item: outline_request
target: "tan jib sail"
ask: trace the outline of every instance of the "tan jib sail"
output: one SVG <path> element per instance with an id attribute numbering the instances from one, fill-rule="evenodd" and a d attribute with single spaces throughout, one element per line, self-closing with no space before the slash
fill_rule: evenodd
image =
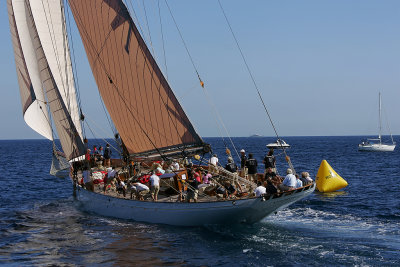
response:
<path id="1" fill-rule="evenodd" d="M 27 3 L 25 0 L 7 0 L 9 21 L 16 65 L 16 69 L 20 91 L 24 121 L 34 130 L 43 136 L 50 140 L 53 140 L 51 125 L 46 106 L 44 93 L 39 75 L 37 60 L 31 38 L 29 33 L 29 29 L 25 7 Z"/>
<path id="2" fill-rule="evenodd" d="M 78 132 L 60 92 L 46 57 L 36 28 L 30 5 L 25 5 L 30 36 L 33 42 L 33 46 L 35 50 L 40 77 L 41 80 L 46 92 L 48 103 L 57 132 L 66 158 L 71 159 L 81 156 L 85 153 L 85 148 L 81 137 Z"/>
<path id="3" fill-rule="evenodd" d="M 125 145 L 131 155 L 140 155 L 150 151 L 158 152 L 179 147 L 201 146 L 203 142 L 192 125 L 159 68 L 132 20 L 125 5 L 119 0 L 68 0 L 81 36 L 95 79 L 104 102 L 117 129 L 122 138 Z"/>

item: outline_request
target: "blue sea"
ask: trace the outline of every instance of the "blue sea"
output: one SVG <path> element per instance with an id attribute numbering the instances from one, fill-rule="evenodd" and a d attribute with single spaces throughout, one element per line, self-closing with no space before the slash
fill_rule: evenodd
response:
<path id="1" fill-rule="evenodd" d="M 346 137 L 287 137 L 283 139 L 292 146 L 287 152 L 297 172 L 308 171 L 314 179 L 323 158 L 350 184 L 346 188 L 334 193 L 315 193 L 254 225 L 187 227 L 178 227 L 150 224 L 104 217 L 83 212 L 72 197 L 72 187 L 69 178 L 59 178 L 49 175 L 51 143 L 45 140 L 20 140 L 0 141 L 1 162 L 0 167 L 1 192 L 0 197 L 0 264 L 10 266 L 42 265 L 69 266 L 158 266 L 162 265 L 179 266 L 295 266 L 309 265 L 348 266 L 400 266 L 400 152 L 398 147 L 393 153 L 357 152 L 357 146 L 362 137 Z M 259 163 L 259 172 L 263 171 L 261 160 L 267 151 L 265 145 L 275 139 L 264 137 L 232 138 L 237 150 L 243 149 L 254 154 Z M 226 162 L 224 142 L 217 138 L 205 138 L 206 142 L 211 143 L 221 162 Z M 281 152 L 276 149 L 278 172 L 283 174 L 288 167 Z M 234 149 L 230 146 L 231 151 L 235 155 Z"/>

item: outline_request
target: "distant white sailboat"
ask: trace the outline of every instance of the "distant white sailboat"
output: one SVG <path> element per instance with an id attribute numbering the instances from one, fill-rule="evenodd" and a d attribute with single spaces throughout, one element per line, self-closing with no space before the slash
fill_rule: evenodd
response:
<path id="1" fill-rule="evenodd" d="M 382 143 L 382 139 L 381 134 L 382 130 L 381 119 L 381 93 L 379 93 L 379 133 L 378 138 L 372 139 L 368 139 L 360 144 L 358 146 L 358 150 L 361 151 L 394 151 L 396 144 L 394 141 L 391 132 L 390 134 L 392 142 L 392 144 L 388 144 Z M 389 131 L 390 132 L 390 128 Z"/>

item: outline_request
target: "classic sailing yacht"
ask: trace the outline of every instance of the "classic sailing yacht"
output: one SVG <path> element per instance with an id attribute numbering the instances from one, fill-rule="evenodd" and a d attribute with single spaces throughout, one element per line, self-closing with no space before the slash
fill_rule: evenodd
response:
<path id="1" fill-rule="evenodd" d="M 187 181 L 196 167 L 200 172 L 208 167 L 204 157 L 210 156 L 212 149 L 198 134 L 178 101 L 138 30 L 122 0 L 67 0 L 80 33 L 98 89 L 114 125 L 118 132 L 114 137 L 121 146 L 121 158 L 111 160 L 111 164 L 119 173 L 118 178 L 129 184 L 136 182 L 146 182 L 146 175 L 156 166 L 164 167 L 163 162 L 177 161 L 181 163 L 179 169 L 161 175 L 159 201 L 152 201 L 147 198 L 133 198 L 109 189 L 115 181 L 105 175 L 104 167 L 85 156 L 89 146 L 82 127 L 85 117 L 77 100 L 62 0 L 7 0 L 9 19 L 24 117 L 30 127 L 50 140 L 54 140 L 57 132 L 62 148 L 63 156 L 55 148 L 53 153 L 59 161 L 64 157 L 71 166 L 71 177 L 74 187 L 74 192 L 83 209 L 102 215 L 147 222 L 189 226 L 211 224 L 253 223 L 311 194 L 316 187 L 313 183 L 291 191 L 265 194 L 259 197 L 252 196 L 255 183 L 217 166 L 209 169 L 213 177 L 211 184 L 200 194 L 196 203 L 181 201 L 187 191 L 196 189 Z M 227 182 L 243 184 L 243 191 L 232 198 L 221 197 L 213 190 Z M 100 177 L 100 185 L 93 185 L 95 178 Z"/>
<path id="2" fill-rule="evenodd" d="M 391 132 L 390 134 L 392 143 L 388 144 L 382 143 L 382 138 L 381 134 L 382 130 L 381 119 L 381 93 L 379 93 L 379 134 L 377 139 L 368 139 L 360 144 L 358 146 L 358 150 L 361 151 L 382 151 L 387 152 L 394 151 L 396 144 L 393 139 Z"/>

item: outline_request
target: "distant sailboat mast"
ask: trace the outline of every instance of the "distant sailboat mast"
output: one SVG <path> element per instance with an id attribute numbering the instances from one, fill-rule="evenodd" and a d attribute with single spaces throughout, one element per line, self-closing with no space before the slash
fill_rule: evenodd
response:
<path id="1" fill-rule="evenodd" d="M 380 145 L 382 143 L 381 136 L 382 127 L 381 122 L 381 94 L 379 91 L 379 135 L 378 139 L 379 137 L 379 141 Z"/>
<path id="2" fill-rule="evenodd" d="M 379 91 L 379 109 L 378 107 L 379 115 L 379 125 L 378 138 L 369 139 L 368 138 L 366 142 L 362 142 L 358 147 L 358 150 L 363 151 L 393 151 L 395 148 L 396 144 L 393 139 L 393 137 L 390 130 L 389 124 L 387 122 L 387 127 L 388 127 L 392 142 L 392 144 L 387 144 L 384 142 L 382 142 L 382 105 L 381 94 Z"/>

